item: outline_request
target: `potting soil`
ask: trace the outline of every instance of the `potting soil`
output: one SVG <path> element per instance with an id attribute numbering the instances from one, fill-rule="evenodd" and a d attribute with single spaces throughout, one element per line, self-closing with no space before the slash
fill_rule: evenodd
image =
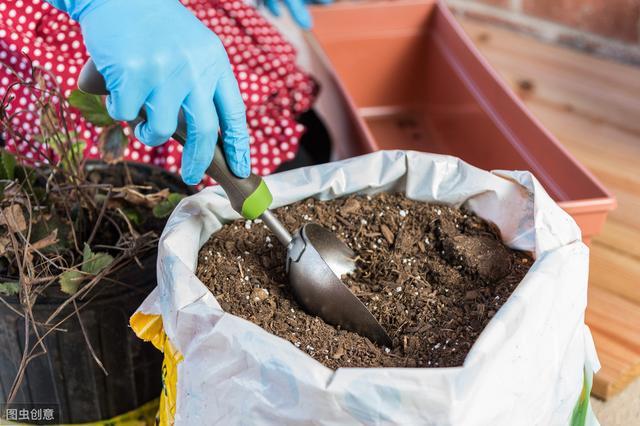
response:
<path id="1" fill-rule="evenodd" d="M 401 194 L 381 194 L 373 196 L 356 196 L 328 201 L 310 199 L 277 209 L 276 213 L 291 231 L 312 220 L 332 230 L 355 251 L 358 257 L 356 271 L 342 279 L 365 304 L 393 339 L 392 348 L 380 347 L 360 335 L 334 327 L 303 311 L 288 286 L 285 268 L 285 249 L 259 220 L 255 222 L 240 220 L 224 226 L 201 248 L 196 276 L 209 287 L 224 310 L 254 323 L 268 331 L 289 341 L 329 368 L 350 367 L 447 367 L 460 366 L 475 340 L 491 318 L 507 299 L 527 272 L 534 259 L 527 253 L 512 250 L 503 245 L 497 228 L 468 211 L 448 206 L 408 200 Z"/>

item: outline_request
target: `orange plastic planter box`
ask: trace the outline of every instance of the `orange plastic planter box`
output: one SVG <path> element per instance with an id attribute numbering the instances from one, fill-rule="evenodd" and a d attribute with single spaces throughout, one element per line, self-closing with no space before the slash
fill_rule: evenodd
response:
<path id="1" fill-rule="evenodd" d="M 356 155 L 381 149 L 409 149 L 457 156 L 478 167 L 485 169 L 517 169 L 532 171 L 554 199 L 572 215 L 581 228 L 585 243 L 600 231 L 608 213 L 617 204 L 611 194 L 542 127 L 484 60 L 443 3 L 438 1 L 421 0 L 368 3 L 341 3 L 330 6 L 313 8 L 315 44 L 319 47 L 321 59 L 338 89 L 339 100 L 352 123 L 349 147 L 338 147 L 340 157 Z"/>

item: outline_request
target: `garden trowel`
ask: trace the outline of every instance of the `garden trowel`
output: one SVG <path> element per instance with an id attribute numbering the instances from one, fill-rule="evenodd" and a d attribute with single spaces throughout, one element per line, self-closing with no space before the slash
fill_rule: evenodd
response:
<path id="1" fill-rule="evenodd" d="M 363 303 L 341 282 L 341 277 L 355 269 L 354 252 L 331 232 L 318 224 L 308 223 L 304 225 L 292 235 L 269 209 L 272 201 L 272 196 L 266 184 L 260 176 L 253 174 L 244 179 L 236 177 L 229 169 L 220 143 L 217 143 L 213 160 L 206 173 L 220 184 L 226 193 L 233 208 L 246 219 L 253 220 L 259 218 L 263 221 L 287 250 L 286 266 L 290 284 L 298 301 L 308 313 L 318 316 L 328 323 L 361 334 L 381 345 L 390 347 L 392 342 L 385 330 L 377 321 Z M 88 93 L 99 95 L 108 95 L 103 77 L 97 70 L 92 60 L 89 60 L 82 69 L 78 82 L 81 90 Z M 173 136 L 175 140 L 184 145 L 188 128 L 181 113 L 177 128 Z M 145 111 L 141 110 L 138 118 L 129 123 L 134 126 L 145 119 Z"/>

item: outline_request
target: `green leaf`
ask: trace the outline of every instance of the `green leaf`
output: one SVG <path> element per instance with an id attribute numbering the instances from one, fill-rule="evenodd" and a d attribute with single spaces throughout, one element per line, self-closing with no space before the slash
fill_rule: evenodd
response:
<path id="1" fill-rule="evenodd" d="M 115 123 L 113 119 L 109 115 L 105 106 L 104 105 L 100 96 L 86 93 L 76 89 L 77 90 L 72 91 L 68 98 L 69 104 L 79 110 L 85 119 L 99 127 L 103 127 L 111 125 Z"/>
<path id="2" fill-rule="evenodd" d="M 112 256 L 106 253 L 96 253 L 92 252 L 89 246 L 85 243 L 83 251 L 83 263 L 81 268 L 82 272 L 74 269 L 65 272 L 61 275 L 60 280 L 61 290 L 66 293 L 71 295 L 76 293 L 80 285 L 86 277 L 87 274 L 96 275 L 110 265 L 114 260 Z"/>
<path id="3" fill-rule="evenodd" d="M 0 282 L 0 295 L 9 296 L 11 296 L 19 293 L 20 285 L 18 282 Z"/>
<path id="4" fill-rule="evenodd" d="M 587 417 L 589 411 L 590 395 L 592 384 L 592 376 L 585 365 L 583 373 L 583 387 L 572 413 L 571 422 L 570 421 L 571 426 L 585 426 Z"/>
<path id="5" fill-rule="evenodd" d="M 67 134 L 63 132 L 57 132 L 41 138 L 41 142 L 49 145 L 60 159 L 63 168 L 70 171 L 76 171 L 83 158 L 83 153 L 87 144 L 85 141 L 78 138 L 76 132 L 70 132 Z"/>
<path id="6" fill-rule="evenodd" d="M 84 140 L 79 140 L 71 145 L 71 149 L 66 152 L 62 157 L 62 166 L 65 170 L 72 171 L 77 171 L 81 162 L 83 158 L 83 154 L 87 144 Z"/>
<path id="7" fill-rule="evenodd" d="M 99 137 L 99 146 L 102 158 L 107 163 L 112 164 L 121 161 L 124 156 L 125 150 L 128 144 L 128 140 L 122 128 L 116 124 L 105 129 Z"/>
<path id="8" fill-rule="evenodd" d="M 132 224 L 137 226 L 141 224 L 143 221 L 141 214 L 135 209 L 131 208 L 123 208 L 122 210 L 126 216 Z"/>
<path id="9" fill-rule="evenodd" d="M 13 180 L 15 177 L 16 159 L 14 155 L 5 150 L 0 150 L 0 179 L 7 180 Z"/>
<path id="10" fill-rule="evenodd" d="M 168 217 L 179 203 L 186 195 L 175 193 L 171 193 L 166 200 L 162 201 L 156 205 L 153 209 L 153 215 L 157 218 L 163 218 Z"/>
<path id="11" fill-rule="evenodd" d="M 107 267 L 113 262 L 114 258 L 110 255 L 106 253 L 93 253 L 88 245 L 85 242 L 83 253 L 83 260 L 82 271 L 91 274 L 95 275 L 97 274 Z"/>
<path id="12" fill-rule="evenodd" d="M 186 197 L 184 194 L 176 193 L 170 193 L 167 200 L 173 203 L 177 206 L 177 203 L 178 205 L 180 201 Z"/>
<path id="13" fill-rule="evenodd" d="M 72 295 L 76 293 L 80 285 L 84 279 L 84 275 L 80 271 L 74 270 L 69 270 L 60 275 L 60 287 L 62 292 Z"/>

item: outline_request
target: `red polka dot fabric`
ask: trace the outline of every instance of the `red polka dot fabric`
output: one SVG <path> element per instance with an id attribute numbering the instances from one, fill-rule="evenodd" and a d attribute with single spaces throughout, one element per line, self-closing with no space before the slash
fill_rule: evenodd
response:
<path id="1" fill-rule="evenodd" d="M 296 116 L 310 108 L 318 88 L 313 80 L 296 66 L 294 49 L 255 9 L 239 0 L 182 0 L 183 4 L 220 37 L 227 51 L 247 109 L 247 121 L 250 133 L 252 171 L 264 175 L 274 171 L 281 163 L 294 158 L 304 127 L 296 122 Z M 79 25 L 65 14 L 42 0 L 0 0 L 0 64 L 0 97 L 5 95 L 9 86 L 16 78 L 8 68 L 26 74 L 30 69 L 29 59 L 37 66 L 44 68 L 54 77 L 66 97 L 77 85 L 77 77 L 88 56 L 84 46 Z M 18 91 L 12 90 L 13 99 L 8 108 L 23 111 L 12 119 L 15 127 L 20 129 L 26 140 L 17 144 L 3 132 L 8 148 L 19 152 L 36 164 L 44 160 L 38 138 L 40 131 L 39 115 L 34 102 L 36 98 L 29 88 L 22 88 Z M 127 129 L 130 142 L 125 152 L 126 159 L 157 165 L 174 172 L 179 171 L 182 146 L 173 140 L 159 147 L 151 148 L 136 140 Z M 86 158 L 100 158 L 97 142 L 100 129 L 85 121 L 77 111 L 72 111 L 69 118 L 80 138 L 87 142 Z"/>

